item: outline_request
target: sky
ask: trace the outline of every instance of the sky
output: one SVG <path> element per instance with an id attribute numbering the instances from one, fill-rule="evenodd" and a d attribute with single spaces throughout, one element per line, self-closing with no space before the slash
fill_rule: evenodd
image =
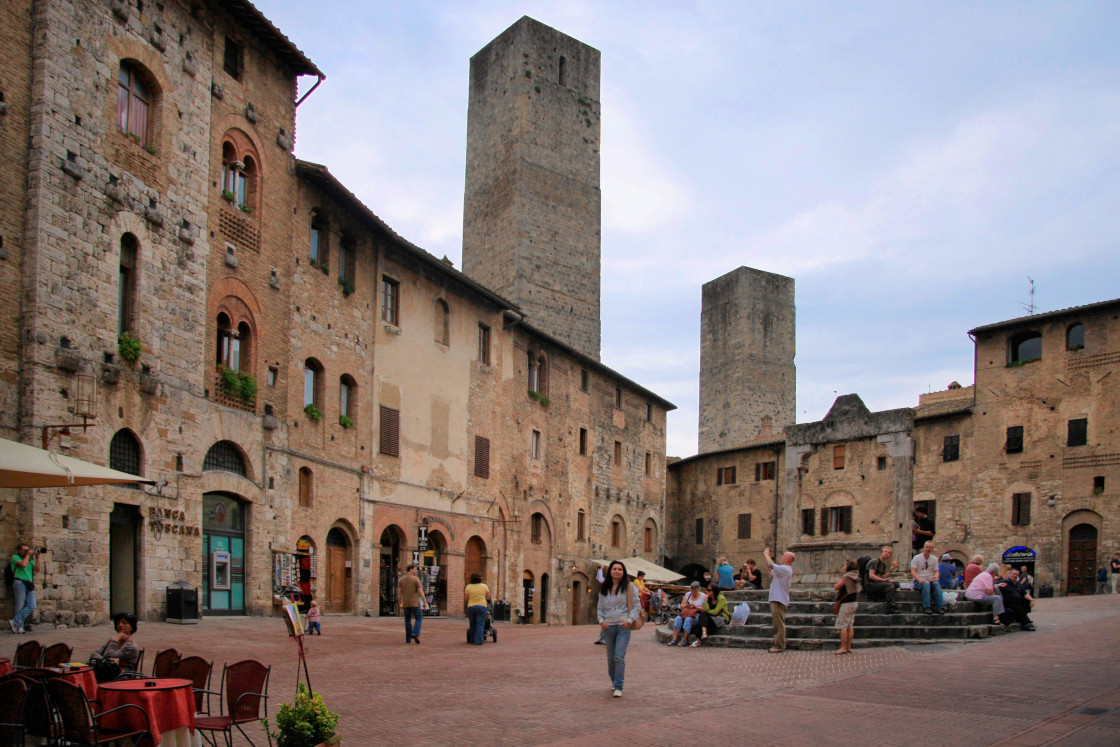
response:
<path id="1" fill-rule="evenodd" d="M 820 421 L 838 395 L 857 392 L 872 411 L 917 405 L 919 394 L 973 382 L 971 328 L 1027 315 L 1031 301 L 1039 313 L 1120 297 L 1120 2 L 646 2 L 575 0 L 545 2 L 254 0 L 256 4 L 328 77 L 298 109 L 296 155 L 325 165 L 377 215 L 407 240 L 461 267 L 469 58 L 525 14 L 599 49 L 602 56 L 602 362 L 679 407 L 668 416 L 667 453 L 681 458 L 698 453 L 700 287 L 742 265 L 791 276 L 797 283 L 797 422 Z"/>

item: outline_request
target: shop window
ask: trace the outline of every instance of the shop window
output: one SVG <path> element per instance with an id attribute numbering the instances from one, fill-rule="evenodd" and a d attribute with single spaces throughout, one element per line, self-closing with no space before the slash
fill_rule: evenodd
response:
<path id="1" fill-rule="evenodd" d="M 806 535 L 811 536 L 815 536 L 815 511 L 811 508 L 803 509 L 801 513 L 801 532 Z"/>
<path id="2" fill-rule="evenodd" d="M 232 441 L 224 440 L 213 444 L 208 451 L 203 461 L 203 471 L 216 470 L 230 472 L 248 478 L 248 471 L 241 451 Z"/>
<path id="3" fill-rule="evenodd" d="M 820 532 L 822 536 L 833 533 L 851 533 L 852 506 L 838 506 L 836 507 L 821 507 Z"/>
<path id="4" fill-rule="evenodd" d="M 381 317 L 382 321 L 393 326 L 400 326 L 399 310 L 400 298 L 400 289 L 399 282 L 390 278 L 387 276 L 383 276 L 382 283 L 382 300 Z"/>
<path id="5" fill-rule="evenodd" d="M 960 451 L 960 435 L 951 435 L 944 437 L 942 457 L 944 462 L 959 461 Z"/>
<path id="6" fill-rule="evenodd" d="M 320 268 L 324 272 L 328 272 L 329 253 L 329 222 L 325 213 L 315 210 L 312 214 L 309 248 L 309 260 L 312 266 Z"/>
<path id="7" fill-rule="evenodd" d="M 1012 426 L 1007 428 L 1005 448 L 1006 453 L 1011 454 L 1022 453 L 1024 446 L 1024 430 L 1023 426 Z"/>
<path id="8" fill-rule="evenodd" d="M 126 233 L 121 236 L 120 245 L 119 274 L 118 281 L 118 334 L 132 331 L 136 294 L 136 274 L 139 244 L 136 238 L 132 233 Z"/>
<path id="9" fill-rule="evenodd" d="M 579 454 L 586 456 L 588 452 L 588 432 L 587 428 L 581 427 L 579 430 Z"/>
<path id="10" fill-rule="evenodd" d="M 1026 331 L 1013 336 L 1009 340 L 1009 352 L 1008 365 L 1019 365 L 1040 359 L 1042 355 L 1042 337 L 1039 331 Z"/>
<path id="11" fill-rule="evenodd" d="M 1068 421 L 1067 440 L 1067 447 L 1083 446 L 1087 444 L 1087 418 L 1080 418 Z"/>
<path id="12" fill-rule="evenodd" d="M 302 467 L 299 471 L 298 479 L 299 505 L 305 507 L 312 506 L 313 473 L 308 467 Z"/>
<path id="13" fill-rule="evenodd" d="M 717 468 L 717 485 L 732 485 L 737 483 L 737 467 L 733 466 Z"/>
<path id="14" fill-rule="evenodd" d="M 305 360 L 304 373 L 304 398 L 303 403 L 304 407 L 313 406 L 321 411 L 323 404 L 322 391 L 324 370 L 322 364 L 314 358 L 309 358 Z"/>
<path id="15" fill-rule="evenodd" d="M 737 530 L 738 528 L 737 537 L 739 539 L 751 539 L 751 526 L 752 516 L 749 512 L 745 514 L 738 514 Z"/>
<path id="16" fill-rule="evenodd" d="M 583 509 L 579 509 L 577 516 L 577 535 L 576 537 L 577 541 L 586 541 L 586 513 Z"/>
<path id="17" fill-rule="evenodd" d="M 244 68 L 244 48 L 240 43 L 226 36 L 225 40 L 223 60 L 223 68 L 225 72 L 235 79 L 240 79 Z"/>
<path id="18" fill-rule="evenodd" d="M 476 435 L 475 438 L 475 451 L 474 476 L 485 479 L 489 479 L 490 455 L 490 442 L 488 438 Z"/>
<path id="19" fill-rule="evenodd" d="M 381 454 L 397 457 L 399 456 L 399 410 L 381 405 L 380 409 L 379 428 L 379 450 Z"/>
<path id="20" fill-rule="evenodd" d="M 776 477 L 776 461 L 768 461 L 770 462 L 758 463 L 755 464 L 755 481 L 774 480 Z"/>
<path id="21" fill-rule="evenodd" d="M 846 449 L 845 445 L 835 445 L 833 451 L 833 470 L 840 470 L 845 468 L 845 453 Z"/>
<path id="22" fill-rule="evenodd" d="M 541 451 L 541 433 L 536 430 L 531 430 L 531 459 L 540 459 Z"/>
<path id="23" fill-rule="evenodd" d="M 534 513 L 531 517 L 531 542 L 535 544 L 540 544 L 542 540 L 544 521 L 544 516 L 540 513 Z"/>
<path id="24" fill-rule="evenodd" d="M 122 61 L 119 69 L 118 84 L 118 124 L 120 131 L 134 139 L 144 148 L 152 144 L 152 116 L 154 101 L 152 87 L 148 84 L 152 77 L 134 61 Z"/>
<path id="25" fill-rule="evenodd" d="M 1074 351 L 1084 349 L 1085 345 L 1085 326 L 1081 323 L 1077 323 L 1070 326 L 1067 331 L 1066 340 L 1067 350 Z"/>
<path id="26" fill-rule="evenodd" d="M 141 448 L 140 441 L 130 429 L 121 429 L 115 433 L 110 443 L 109 454 L 109 468 L 134 475 L 141 476 Z M 132 484 L 127 486 L 135 488 L 137 484 Z"/>
<path id="27" fill-rule="evenodd" d="M 348 374 L 345 374 L 340 377 L 339 386 L 339 412 L 340 418 L 345 417 L 351 420 L 351 425 L 356 415 L 356 407 L 355 396 L 357 389 L 357 385 L 355 379 Z"/>
<path id="28" fill-rule="evenodd" d="M 694 536 L 695 544 L 703 544 L 704 540 L 704 522 L 703 518 L 696 518 L 695 523 Z"/>
<path id="29" fill-rule="evenodd" d="M 1012 513 L 1011 524 L 1014 526 L 1025 526 L 1030 524 L 1031 514 L 1031 493 L 1015 493 L 1012 497 Z"/>
<path id="30" fill-rule="evenodd" d="M 478 356 L 477 360 L 484 365 L 489 366 L 491 361 L 490 346 L 490 327 L 486 325 L 479 323 L 478 328 Z"/>
<path id="31" fill-rule="evenodd" d="M 450 308 L 446 301 L 442 299 L 435 299 L 434 306 L 434 338 L 437 343 L 443 345 L 449 345 L 450 327 Z"/>

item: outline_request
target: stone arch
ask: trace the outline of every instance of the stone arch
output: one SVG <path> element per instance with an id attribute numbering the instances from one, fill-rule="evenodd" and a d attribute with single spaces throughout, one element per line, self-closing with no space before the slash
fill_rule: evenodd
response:
<path id="1" fill-rule="evenodd" d="M 1095 572 L 1102 549 L 1101 545 L 1103 517 L 1094 510 L 1082 508 L 1071 511 L 1062 518 L 1061 535 L 1063 551 L 1061 560 L 1062 568 L 1063 589 L 1068 593 L 1092 594 L 1095 589 Z M 1087 536 L 1092 538 L 1091 546 L 1086 553 L 1085 541 Z"/>
<path id="2" fill-rule="evenodd" d="M 254 482 L 255 469 L 251 458 L 243 447 L 236 441 L 229 439 L 215 439 L 207 448 L 206 455 L 209 455 L 218 444 L 230 445 L 240 457 L 245 472 L 244 476 L 234 471 L 210 469 L 205 469 L 205 454 L 202 461 L 202 473 L 204 477 L 209 474 L 228 475 L 241 481 Z"/>

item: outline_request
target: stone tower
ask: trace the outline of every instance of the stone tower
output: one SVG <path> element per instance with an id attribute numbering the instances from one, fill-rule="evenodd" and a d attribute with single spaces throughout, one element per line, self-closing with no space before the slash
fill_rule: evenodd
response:
<path id="1" fill-rule="evenodd" d="M 702 295 L 699 447 L 701 453 L 736 447 L 755 438 L 780 433 L 782 428 L 795 422 L 796 373 L 795 368 L 795 304 L 794 279 L 746 267 L 741 267 L 704 285 Z"/>
<path id="2" fill-rule="evenodd" d="M 530 18 L 523 17 L 471 58 L 463 241 L 463 272 L 522 307 L 528 323 L 598 361 L 600 355 L 601 217 L 600 160 L 600 51 Z"/>

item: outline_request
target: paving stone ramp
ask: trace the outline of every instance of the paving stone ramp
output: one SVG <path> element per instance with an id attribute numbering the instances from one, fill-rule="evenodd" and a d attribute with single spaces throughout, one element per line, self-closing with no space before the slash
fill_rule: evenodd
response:
<path id="1" fill-rule="evenodd" d="M 920 592 L 899 590 L 896 602 L 902 613 L 887 615 L 885 603 L 868 600 L 863 593 L 859 594 L 853 648 L 968 642 L 980 640 L 1006 632 L 993 624 L 993 616 L 987 607 L 964 599 L 961 591 L 956 602 L 948 602 L 944 615 L 927 615 L 922 610 Z M 834 629 L 835 617 L 832 613 L 833 592 L 796 590 L 791 593 L 791 602 L 786 614 L 787 649 L 798 650 L 838 649 L 840 632 Z M 725 593 L 732 608 L 744 601 L 750 604 L 751 613 L 746 626 L 725 626 L 720 635 L 710 636 L 704 645 L 746 648 L 768 648 L 772 645 L 773 631 L 767 591 L 736 591 Z M 667 642 L 672 636 L 671 625 L 656 630 L 659 642 Z"/>

